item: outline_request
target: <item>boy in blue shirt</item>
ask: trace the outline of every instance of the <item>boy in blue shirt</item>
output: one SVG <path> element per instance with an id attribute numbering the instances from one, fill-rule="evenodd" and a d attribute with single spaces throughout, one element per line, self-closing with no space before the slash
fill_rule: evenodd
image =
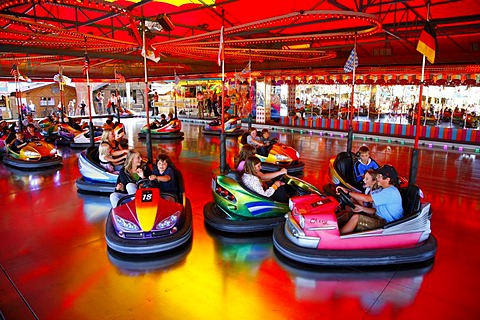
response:
<path id="1" fill-rule="evenodd" d="M 364 173 L 369 169 L 374 169 L 374 170 L 379 168 L 378 164 L 373 160 L 370 157 L 369 152 L 369 148 L 365 146 L 363 146 L 358 150 L 359 157 L 358 161 L 354 164 L 354 172 L 355 178 L 357 182 L 360 182 L 363 178 Z"/>

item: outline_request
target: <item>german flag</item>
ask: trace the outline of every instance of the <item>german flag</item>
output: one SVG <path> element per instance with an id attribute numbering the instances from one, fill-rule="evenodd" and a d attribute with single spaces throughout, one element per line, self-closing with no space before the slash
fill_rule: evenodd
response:
<path id="1" fill-rule="evenodd" d="M 421 33 L 417 47 L 417 51 L 421 53 L 427 58 L 429 62 L 433 64 L 435 59 L 436 49 L 436 37 L 435 32 L 429 21 L 426 21 L 424 28 Z"/>

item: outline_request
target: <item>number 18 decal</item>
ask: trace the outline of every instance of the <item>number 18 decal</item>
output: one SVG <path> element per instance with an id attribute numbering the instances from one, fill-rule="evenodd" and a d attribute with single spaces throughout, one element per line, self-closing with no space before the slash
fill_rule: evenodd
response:
<path id="1" fill-rule="evenodd" d="M 142 193 L 142 202 L 152 202 L 153 196 L 152 191 L 150 190 L 144 190 Z"/>

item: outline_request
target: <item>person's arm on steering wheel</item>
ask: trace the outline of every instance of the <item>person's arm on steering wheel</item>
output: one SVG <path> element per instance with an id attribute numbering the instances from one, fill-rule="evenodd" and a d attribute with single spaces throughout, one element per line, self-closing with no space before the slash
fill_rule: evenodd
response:
<path id="1" fill-rule="evenodd" d="M 252 139 L 253 144 L 256 144 L 254 145 L 261 147 L 266 145 L 264 143 L 254 139 Z"/>
<path id="2" fill-rule="evenodd" d="M 258 172 L 257 174 L 259 178 L 263 181 L 269 181 L 277 177 L 287 174 L 287 170 L 286 168 L 282 168 L 281 170 L 273 172 L 266 173 Z"/>
<path id="3" fill-rule="evenodd" d="M 17 145 L 16 146 L 18 150 L 19 150 L 24 147 L 28 144 L 28 140 L 27 142 L 26 140 L 21 143 Z"/>
<path id="4" fill-rule="evenodd" d="M 257 139 L 259 138 L 254 138 L 250 135 L 248 135 L 247 138 L 247 143 L 250 144 L 254 145 L 256 147 L 261 147 L 266 145 L 262 142 Z"/>
<path id="5" fill-rule="evenodd" d="M 349 190 L 344 187 L 340 186 L 338 186 L 337 185 L 336 190 L 341 189 L 354 200 L 358 203 L 371 202 L 373 202 L 373 199 L 371 195 L 365 195 L 365 194 L 352 191 Z"/>

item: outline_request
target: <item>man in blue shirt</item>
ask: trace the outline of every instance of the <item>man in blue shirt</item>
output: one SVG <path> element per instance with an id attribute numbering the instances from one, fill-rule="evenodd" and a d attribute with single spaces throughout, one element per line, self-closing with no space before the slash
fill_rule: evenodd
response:
<path id="1" fill-rule="evenodd" d="M 390 165 L 385 165 L 376 170 L 377 176 L 377 183 L 383 189 L 377 192 L 373 192 L 368 195 L 362 193 L 352 192 L 347 193 L 360 203 L 365 202 L 372 202 L 372 208 L 365 207 L 361 205 L 356 204 L 352 211 L 355 212 L 343 227 L 341 227 L 340 234 L 347 234 L 356 231 L 358 232 L 382 227 L 387 223 L 402 218 L 403 214 L 402 199 L 399 191 L 395 186 L 398 182 L 398 174 L 394 167 Z M 362 214 L 357 214 L 361 212 Z"/>

